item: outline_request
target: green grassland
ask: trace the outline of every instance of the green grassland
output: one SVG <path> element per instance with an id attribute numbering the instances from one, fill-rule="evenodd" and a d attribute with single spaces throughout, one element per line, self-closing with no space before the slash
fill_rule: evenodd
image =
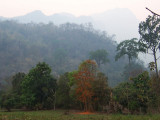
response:
<path id="1" fill-rule="evenodd" d="M 0 112 L 0 120 L 160 120 L 160 115 L 130 115 L 112 114 L 106 114 L 98 113 L 87 115 L 76 114 L 75 112 L 70 112 L 69 114 L 65 114 L 65 111 L 61 110 L 55 111 L 49 110 L 51 111 L 24 111 L 6 112 Z"/>

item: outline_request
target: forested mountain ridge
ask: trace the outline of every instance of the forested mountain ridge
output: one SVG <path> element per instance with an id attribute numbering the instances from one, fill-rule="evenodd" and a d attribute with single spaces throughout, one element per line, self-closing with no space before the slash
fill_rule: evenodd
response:
<path id="1" fill-rule="evenodd" d="M 108 77 L 109 85 L 113 86 L 117 84 L 123 80 L 121 75 L 124 67 L 127 62 L 125 58 L 115 62 L 114 58 L 116 53 L 116 49 L 117 43 L 108 35 L 105 32 L 97 31 L 93 28 L 91 24 L 80 25 L 74 24 L 64 24 L 57 26 L 51 23 L 47 24 L 35 24 L 31 23 L 27 24 L 20 24 L 13 21 L 1 21 L 0 24 L 0 66 L 1 64 L 0 71 L 0 76 L 1 84 L 5 84 L 4 79 L 18 72 L 24 72 L 26 73 L 39 62 L 43 61 L 47 63 L 51 66 L 54 76 L 58 76 L 63 73 L 75 70 L 78 68 L 79 63 L 89 58 L 89 53 L 98 49 L 105 49 L 108 53 L 109 63 L 101 66 L 101 71 L 105 73 Z"/>

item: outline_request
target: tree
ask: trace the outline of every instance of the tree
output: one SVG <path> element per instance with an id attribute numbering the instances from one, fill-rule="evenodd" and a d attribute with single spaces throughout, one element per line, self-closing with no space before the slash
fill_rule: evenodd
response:
<path id="1" fill-rule="evenodd" d="M 12 92 L 11 90 L 12 96 L 13 96 L 15 100 L 14 104 L 14 108 L 21 108 L 22 107 L 21 98 L 20 98 L 22 94 L 22 89 L 21 84 L 24 79 L 25 75 L 25 73 L 20 73 L 20 72 L 16 74 L 12 77 Z"/>
<path id="2" fill-rule="evenodd" d="M 102 110 L 102 107 L 107 105 L 109 103 L 110 99 L 110 93 L 111 91 L 108 85 L 107 79 L 108 80 L 107 76 L 104 75 L 106 74 L 99 72 L 98 72 L 95 79 L 93 83 L 93 87 L 94 97 L 93 95 L 94 103 L 94 109 L 97 110 Z"/>
<path id="3" fill-rule="evenodd" d="M 151 93 L 151 80 L 150 80 L 148 72 L 144 71 L 146 72 L 144 72 L 133 78 L 132 79 L 131 77 L 132 83 L 125 82 L 120 84 L 114 89 L 114 93 L 116 101 L 117 101 L 122 105 L 132 111 L 132 112 L 137 111 L 142 112 L 140 111 L 146 112 L 147 108 L 148 108 L 148 104 L 150 100 Z"/>
<path id="4" fill-rule="evenodd" d="M 12 77 L 12 88 L 14 92 L 20 93 L 21 91 L 21 84 L 25 76 L 25 73 L 20 73 L 20 72 L 16 74 Z"/>
<path id="5" fill-rule="evenodd" d="M 108 62 L 107 55 L 108 57 L 108 54 L 106 50 L 104 49 L 100 49 L 95 51 L 90 52 L 90 57 L 88 58 L 95 60 L 98 66 L 99 68 L 101 64 L 106 64 L 104 63 Z"/>
<path id="6" fill-rule="evenodd" d="M 137 58 L 138 57 L 138 53 L 141 52 L 145 52 L 145 48 L 144 50 L 140 45 L 136 40 L 137 40 L 137 38 L 133 38 L 130 40 L 125 40 L 119 43 L 117 47 L 117 49 L 118 53 L 116 54 L 115 59 L 116 61 L 122 57 L 122 56 L 127 55 L 128 57 L 129 63 L 130 65 L 130 63 L 133 58 Z"/>
<path id="7" fill-rule="evenodd" d="M 3 107 L 7 109 L 9 112 L 11 108 L 19 108 L 23 107 L 21 105 L 21 101 L 20 97 L 22 93 L 21 90 L 22 90 L 21 88 L 21 84 L 25 76 L 25 74 L 23 73 L 18 73 L 16 74 L 12 77 L 11 78 L 12 84 L 12 88 L 8 91 L 4 91 L 2 95 L 1 96 L 1 102 L 0 100 L 1 107 Z"/>
<path id="8" fill-rule="evenodd" d="M 148 106 L 149 98 L 150 100 L 149 96 L 151 91 L 151 81 L 149 75 L 150 74 L 146 71 L 144 72 L 143 73 L 138 75 L 138 76 L 131 79 L 133 82 L 133 87 L 136 89 L 137 95 L 136 97 L 138 102 L 136 103 L 139 103 L 139 108 L 142 108 L 143 111 L 146 112 Z"/>
<path id="9" fill-rule="evenodd" d="M 149 15 L 146 19 L 146 21 L 142 21 L 139 25 L 139 30 L 140 38 L 139 42 L 143 45 L 143 48 L 147 49 L 147 51 L 149 50 L 153 53 L 151 53 L 154 57 L 155 68 L 157 77 L 158 77 L 157 59 L 158 59 L 156 55 L 157 51 L 160 47 L 160 33 L 159 35 L 160 31 L 160 19 L 156 17 L 156 15 L 151 16 Z"/>
<path id="10" fill-rule="evenodd" d="M 135 94 L 136 93 L 134 89 L 133 90 L 133 85 L 131 83 L 125 82 L 120 83 L 118 86 L 115 87 L 113 91 L 114 93 L 114 97 L 117 102 L 119 102 L 119 104 L 123 105 L 123 107 L 127 108 L 129 110 L 135 110 L 137 106 L 136 105 L 137 102 L 134 100 Z"/>
<path id="11" fill-rule="evenodd" d="M 11 111 L 11 108 L 13 108 L 15 104 L 16 101 L 15 98 L 14 94 L 10 91 L 9 91 L 7 92 L 6 92 L 1 95 L 0 104 L 1 107 L 4 108 L 9 112 Z"/>
<path id="12" fill-rule="evenodd" d="M 155 109 L 156 108 L 157 109 L 158 108 L 159 110 L 160 106 L 160 80 L 159 76 L 158 79 L 155 72 L 152 72 L 150 76 L 151 82 L 151 90 L 152 94 L 150 102 L 150 107 Z"/>
<path id="13" fill-rule="evenodd" d="M 69 99 L 70 95 L 69 97 L 70 88 L 68 83 L 69 81 L 68 77 L 68 73 L 64 73 L 66 74 L 61 75 L 59 79 L 58 80 L 58 84 L 57 82 L 58 88 L 56 93 L 57 95 L 56 96 L 57 100 L 56 98 L 57 102 L 56 103 L 59 107 L 64 108 L 69 108 L 69 103 L 70 105 L 69 101 L 70 97 Z"/>
<path id="14" fill-rule="evenodd" d="M 84 110 L 87 111 L 92 111 L 93 109 L 93 103 L 92 98 L 94 95 L 92 84 L 94 82 L 96 75 L 96 64 L 95 62 L 90 60 L 85 60 L 87 61 L 82 62 L 79 67 L 79 69 L 76 75 L 75 74 L 76 86 L 77 84 L 76 91 L 77 99 L 84 104 Z"/>
<path id="15" fill-rule="evenodd" d="M 101 110 L 102 110 L 103 106 L 107 105 L 109 103 L 110 97 L 110 89 L 108 86 L 107 78 L 104 73 L 98 71 L 97 69 L 97 65 L 95 61 L 89 60 L 87 60 L 83 62 L 79 65 L 79 68 L 77 72 L 74 76 L 75 76 L 74 82 L 75 84 L 75 88 L 77 100 L 83 103 L 85 112 L 86 111 Z"/>
<path id="16" fill-rule="evenodd" d="M 73 86 L 74 82 L 73 78 L 74 79 L 73 75 L 75 74 L 75 71 L 72 72 L 69 72 L 65 73 L 62 75 L 60 77 L 57 84 L 58 84 L 57 95 L 57 104 L 60 108 L 61 107 L 65 108 L 70 109 L 71 102 L 72 100 L 70 93 L 71 87 Z M 73 101 L 72 104 L 73 106 Z"/>
<path id="17" fill-rule="evenodd" d="M 38 63 L 34 69 L 33 67 L 25 77 L 21 85 L 22 87 L 22 96 L 21 96 L 23 104 L 28 108 L 33 109 L 33 108 L 37 109 L 41 109 L 45 108 L 49 109 L 54 107 L 55 97 L 56 83 L 56 79 L 53 78 L 51 74 L 51 68 L 44 62 L 42 63 Z"/>

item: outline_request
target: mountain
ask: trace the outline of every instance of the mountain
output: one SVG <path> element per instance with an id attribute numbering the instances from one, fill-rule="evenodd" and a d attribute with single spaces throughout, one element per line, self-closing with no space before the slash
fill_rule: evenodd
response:
<path id="1" fill-rule="evenodd" d="M 38 23 L 42 23 L 40 22 L 44 23 L 48 23 L 48 17 L 41 12 L 40 10 L 35 10 L 37 11 L 34 11 L 23 16 L 20 16 L 11 18 L 11 20 L 15 20 L 21 23 L 31 23 L 29 22 Z"/>
<path id="2" fill-rule="evenodd" d="M 138 21 L 136 17 L 129 9 L 125 8 L 117 8 L 105 12 L 96 14 L 89 16 L 85 16 L 75 17 L 74 15 L 67 13 L 58 13 L 48 16 L 47 16 L 40 11 L 38 10 L 34 11 L 23 16 L 19 16 L 17 17 L 11 18 L 11 20 L 15 20 L 21 23 L 31 23 L 29 22 L 38 23 L 47 23 L 52 22 L 56 25 L 58 25 L 66 23 L 74 23 L 79 24 L 92 23 L 94 27 L 94 28 L 106 31 L 110 35 L 114 34 L 116 36 L 115 39 L 116 40 L 119 42 L 123 40 L 130 39 L 134 37 L 139 37 L 138 33 L 138 29 L 139 19 Z"/>
<path id="3" fill-rule="evenodd" d="M 38 23 L 46 23 L 46 24 L 50 22 L 52 22 L 57 25 L 63 24 L 66 23 L 77 23 L 79 24 L 91 22 L 93 21 L 91 17 L 87 16 L 85 16 L 75 17 L 74 15 L 67 13 L 58 13 L 48 16 L 47 16 L 40 11 L 39 10 L 35 10 L 37 11 L 34 11 L 23 16 L 20 16 L 12 18 L 11 17 L 11 21 L 12 19 L 17 21 L 21 23 L 31 23 L 29 22 Z"/>

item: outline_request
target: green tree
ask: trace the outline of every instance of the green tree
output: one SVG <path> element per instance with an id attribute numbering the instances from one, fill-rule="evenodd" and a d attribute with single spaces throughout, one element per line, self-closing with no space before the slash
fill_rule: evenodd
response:
<path id="1" fill-rule="evenodd" d="M 21 108 L 22 106 L 21 100 L 20 96 L 22 95 L 22 91 L 21 84 L 24 79 L 25 75 L 25 73 L 20 73 L 20 72 L 16 74 L 12 77 L 12 89 L 11 93 L 12 91 L 12 96 L 13 96 L 15 100 L 14 104 L 14 108 Z"/>
<path id="2" fill-rule="evenodd" d="M 69 80 L 68 75 L 69 77 L 69 73 L 64 73 L 66 74 L 61 75 L 59 79 L 58 80 L 58 84 L 57 82 L 58 87 L 56 95 L 57 97 L 56 101 L 57 99 L 56 105 L 57 103 L 58 107 L 67 108 L 68 109 L 70 105 L 70 97 L 69 93 L 70 91 Z"/>
<path id="3" fill-rule="evenodd" d="M 144 46 L 141 47 L 145 47 L 143 48 L 147 49 L 148 52 L 148 49 L 150 53 L 150 51 L 153 53 L 151 53 L 154 57 L 155 68 L 157 77 L 158 77 L 157 59 L 157 54 L 156 56 L 157 51 L 160 47 L 160 33 L 159 35 L 160 29 L 160 19 L 155 15 L 151 16 L 149 15 L 146 19 L 146 21 L 142 21 L 139 25 L 139 30 L 140 38 L 139 42 Z"/>
<path id="4" fill-rule="evenodd" d="M 134 89 L 132 84 L 127 82 L 122 82 L 124 83 L 121 83 L 117 86 L 115 87 L 113 91 L 114 95 L 114 99 L 120 103 L 124 107 L 130 110 L 134 110 L 137 109 L 138 105 L 137 103 L 134 98 L 136 96 L 135 93 L 136 95 L 135 89 Z M 135 105 L 137 104 L 137 106 Z"/>
<path id="5" fill-rule="evenodd" d="M 98 66 L 99 68 L 101 64 L 104 64 L 109 61 L 107 57 L 108 55 L 107 51 L 104 49 L 100 49 L 95 51 L 90 52 L 90 57 L 89 58 L 96 61 L 96 62 Z"/>
<path id="6" fill-rule="evenodd" d="M 133 112 L 136 111 L 142 112 L 146 112 L 149 103 L 151 98 L 150 96 L 152 96 L 151 91 L 151 80 L 150 80 L 148 72 L 144 71 L 146 72 L 144 72 L 133 78 L 131 78 L 132 82 L 132 83 L 125 82 L 120 84 L 114 89 L 114 94 L 116 102 L 117 101 L 122 105 L 125 107 L 126 107 Z"/>
<path id="7" fill-rule="evenodd" d="M 149 75 L 150 74 L 146 71 L 144 72 L 136 77 L 135 77 L 131 79 L 133 82 L 133 86 L 136 90 L 137 94 L 137 101 L 139 101 L 139 107 L 143 109 L 142 110 L 146 112 L 148 105 L 148 104 L 150 97 L 149 97 L 151 90 L 151 81 Z"/>
<path id="8" fill-rule="evenodd" d="M 20 72 L 16 74 L 12 77 L 12 88 L 14 92 L 19 93 L 21 92 L 21 84 L 25 76 L 25 73 L 20 73 Z"/>
<path id="9" fill-rule="evenodd" d="M 27 107 L 33 109 L 33 108 L 38 109 L 46 108 L 49 109 L 54 107 L 55 96 L 56 84 L 56 79 L 53 78 L 51 74 L 51 69 L 47 64 L 43 62 L 44 63 L 38 63 L 34 69 L 33 67 L 25 77 L 22 83 L 22 96 L 21 96 L 23 104 Z"/>
<path id="10" fill-rule="evenodd" d="M 76 73 L 76 71 L 71 71 L 73 72 L 67 72 L 60 76 L 60 78 L 59 78 L 57 83 L 58 87 L 57 85 L 56 99 L 57 97 L 56 101 L 57 101 L 56 103 L 58 107 L 65 108 L 69 110 L 71 108 L 69 107 L 74 107 L 75 101 L 75 95 L 73 91 L 75 91 L 74 87 L 73 87 L 75 84 L 74 76 Z"/>
<path id="11" fill-rule="evenodd" d="M 102 110 L 102 107 L 107 105 L 109 103 L 110 99 L 110 93 L 111 91 L 108 85 L 107 79 L 108 80 L 107 76 L 104 75 L 106 74 L 99 72 L 98 72 L 95 79 L 93 83 L 93 87 L 94 97 L 93 95 L 94 103 L 94 110 Z"/>
<path id="12" fill-rule="evenodd" d="M 11 91 L 7 91 L 9 92 L 6 92 L 1 95 L 0 104 L 1 107 L 4 108 L 9 112 L 11 111 L 11 108 L 13 108 L 15 104 L 16 100 L 15 101 L 15 96 Z"/>
<path id="13" fill-rule="evenodd" d="M 15 74 L 12 78 L 11 76 L 12 85 L 12 88 L 10 90 L 4 91 L 2 95 L 1 94 L 1 99 L 0 103 L 2 107 L 6 108 L 9 112 L 11 108 L 19 108 L 23 107 L 21 105 L 21 101 L 20 97 L 22 93 L 21 90 L 22 90 L 21 88 L 21 84 L 25 76 L 25 74 L 23 73 L 19 73 Z"/>
<path id="14" fill-rule="evenodd" d="M 141 52 L 145 52 L 145 48 L 144 50 L 140 45 L 136 40 L 137 40 L 137 38 L 133 38 L 129 40 L 125 40 L 119 43 L 117 47 L 117 52 L 118 52 L 115 57 L 115 59 L 116 61 L 122 57 L 122 56 L 127 55 L 129 61 L 129 65 L 130 63 L 133 58 L 137 58 L 138 57 L 138 53 Z"/>
<path id="15" fill-rule="evenodd" d="M 155 109 L 159 109 L 160 107 L 160 80 L 159 76 L 158 79 L 155 72 L 152 72 L 150 76 L 151 78 L 151 85 L 152 87 L 151 88 L 152 94 L 150 102 L 150 106 L 153 110 L 153 107 Z"/>

